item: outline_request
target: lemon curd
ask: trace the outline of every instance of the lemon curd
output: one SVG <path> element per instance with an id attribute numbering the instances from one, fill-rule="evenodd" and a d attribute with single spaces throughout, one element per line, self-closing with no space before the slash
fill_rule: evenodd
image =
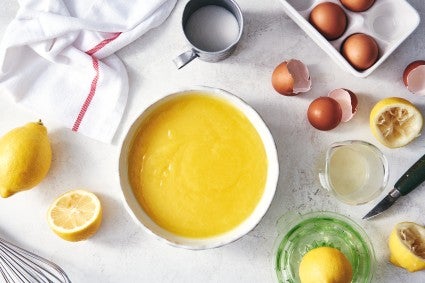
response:
<path id="1" fill-rule="evenodd" d="M 267 160 L 264 145 L 255 128 L 243 113 L 225 100 L 205 93 L 191 93 L 173 97 L 156 107 L 143 121 L 134 138 L 128 155 L 129 180 L 135 196 L 139 203 L 148 215 L 161 227 L 177 235 L 195 238 L 214 236 L 229 231 L 244 221 L 254 210 L 264 191 L 267 174 Z"/>

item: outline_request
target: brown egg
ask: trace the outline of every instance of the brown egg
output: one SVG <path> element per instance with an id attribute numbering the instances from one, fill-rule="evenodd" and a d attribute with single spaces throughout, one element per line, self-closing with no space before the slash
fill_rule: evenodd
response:
<path id="1" fill-rule="evenodd" d="M 324 2 L 314 7 L 310 14 L 309 21 L 326 39 L 330 40 L 334 40 L 338 38 L 345 32 L 347 24 L 347 17 L 343 9 L 338 5 L 334 3 L 330 2 Z"/>
<path id="2" fill-rule="evenodd" d="M 362 12 L 367 10 L 374 4 L 375 0 L 340 0 L 343 6 L 349 10 L 356 12 Z"/>
<path id="3" fill-rule="evenodd" d="M 335 99 L 328 97 L 319 97 L 312 102 L 309 107 L 307 112 L 307 116 L 310 123 L 315 128 L 323 131 L 327 131 L 333 129 L 338 126 L 341 121 L 342 117 L 342 110 L 340 105 Z"/>
<path id="4" fill-rule="evenodd" d="M 361 33 L 357 33 L 348 37 L 344 42 L 341 49 L 342 54 L 352 66 L 358 70 L 365 70 L 372 66 L 378 59 L 379 51 L 378 45 L 374 39 L 368 35 Z"/>

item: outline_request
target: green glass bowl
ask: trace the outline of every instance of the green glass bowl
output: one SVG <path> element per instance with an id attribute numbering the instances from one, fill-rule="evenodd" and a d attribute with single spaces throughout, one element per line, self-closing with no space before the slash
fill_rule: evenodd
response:
<path id="1" fill-rule="evenodd" d="M 278 222 L 278 228 L 281 233 L 277 239 L 274 251 L 274 268 L 279 282 L 293 283 L 300 282 L 298 271 L 299 265 L 302 258 L 307 252 L 314 248 L 325 246 L 337 248 L 345 255 L 352 265 L 353 271 L 353 276 L 352 283 L 364 283 L 371 282 L 375 271 L 376 262 L 373 248 L 369 238 L 363 229 L 349 218 L 333 212 L 312 212 L 302 215 L 287 215 L 282 217 Z"/>

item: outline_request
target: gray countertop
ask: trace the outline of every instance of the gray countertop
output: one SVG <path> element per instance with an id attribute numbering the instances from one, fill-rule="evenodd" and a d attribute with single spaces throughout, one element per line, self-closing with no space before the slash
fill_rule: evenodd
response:
<path id="1" fill-rule="evenodd" d="M 368 123 L 370 110 L 376 101 L 389 96 L 400 96 L 412 101 L 425 113 L 425 98 L 412 96 L 403 85 L 401 75 L 406 65 L 412 61 L 425 58 L 425 21 L 421 22 L 415 31 L 378 69 L 365 79 L 357 78 L 342 70 L 285 14 L 279 1 L 239 0 L 245 19 L 244 33 L 239 45 L 231 57 L 219 63 L 207 63 L 197 60 L 178 71 L 171 60 L 187 48 L 181 30 L 180 19 L 186 1 L 179 1 L 173 12 L 164 24 L 146 34 L 117 53 L 126 65 L 130 81 L 129 101 L 122 122 L 112 145 L 100 143 L 65 129 L 56 121 L 43 119 L 48 128 L 54 154 L 51 170 L 46 180 L 35 189 L 0 201 L 0 236 L 56 262 L 66 271 L 73 282 L 274 282 L 273 260 L 274 256 L 273 245 L 277 236 L 276 223 L 279 217 L 290 211 L 302 213 L 321 210 L 335 211 L 351 218 L 363 227 L 371 238 L 376 253 L 377 267 L 374 282 L 425 282 L 424 272 L 410 273 L 389 263 L 388 237 L 396 222 L 412 221 L 423 225 L 425 212 L 425 188 L 416 190 L 399 201 L 381 217 L 368 221 L 360 220 L 391 188 L 396 181 L 425 151 L 425 134 L 401 149 L 388 149 L 378 143 L 371 134 Z M 256 228 L 238 241 L 216 249 L 195 252 L 172 247 L 154 238 L 135 223 L 123 206 L 117 170 L 119 145 L 132 121 L 153 101 L 167 93 L 193 85 L 205 85 L 224 89 L 242 98 L 260 113 L 273 134 L 277 147 L 280 165 L 280 175 L 275 197 L 268 212 Z M 321 156 L 331 142 L 359 138 L 377 145 L 388 158 L 390 171 L 389 184 L 382 195 L 370 203 L 359 206 L 350 206 L 339 202 L 318 185 L 317 170 Z M 85 188 L 94 192 L 100 197 L 104 208 L 103 224 L 97 234 L 87 241 L 75 243 L 65 242 L 51 232 L 46 222 L 46 212 L 49 205 L 59 194 L 74 188 Z M 307 107 L 313 99 L 340 87 L 352 89 L 359 97 L 359 111 L 352 120 L 328 132 L 321 132 L 310 126 L 306 118 Z M 277 94 L 271 86 L 271 72 L 280 61 L 297 57 L 308 65 L 313 82 L 312 91 L 295 97 L 285 97 Z M 41 117 L 16 104 L 5 92 L 0 94 L 0 134 Z M 19 5 L 13 0 L 0 1 L 0 36 L 14 16 Z M 411 4 L 425 17 L 425 3 L 420 0 L 411 0 Z"/>

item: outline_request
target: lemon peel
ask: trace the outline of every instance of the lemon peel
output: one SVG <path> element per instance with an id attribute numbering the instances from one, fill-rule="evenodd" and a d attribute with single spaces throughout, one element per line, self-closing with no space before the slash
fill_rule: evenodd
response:
<path id="1" fill-rule="evenodd" d="M 300 263 L 299 270 L 299 276 L 302 283 L 315 283 L 319 282 L 324 283 L 349 283 L 352 281 L 353 275 L 352 265 L 343 253 L 338 249 L 331 247 L 319 247 L 311 250 L 304 255 Z"/>
<path id="2" fill-rule="evenodd" d="M 390 97 L 381 100 L 372 108 L 369 121 L 372 133 L 377 140 L 384 145 L 390 148 L 396 148 L 404 146 L 408 144 L 420 135 L 423 125 L 423 116 L 417 107 L 407 100 L 399 97 Z"/>
<path id="3" fill-rule="evenodd" d="M 425 270 L 425 227 L 412 222 L 402 222 L 395 225 L 390 235 L 388 243 L 390 251 L 390 262 L 395 265 L 403 268 L 411 272 L 422 270 Z"/>
<path id="4" fill-rule="evenodd" d="M 79 189 L 70 191 L 67 192 L 55 199 L 48 209 L 47 215 L 47 219 L 49 226 L 53 232 L 63 239 L 65 240 L 74 242 L 88 239 L 96 233 L 100 226 L 102 221 L 102 207 L 100 202 L 96 195 L 88 191 Z"/>
<path id="5" fill-rule="evenodd" d="M 29 123 L 21 127 L 15 128 L 4 135 L 0 140 L 0 195 L 5 198 L 9 197 L 18 192 L 31 189 L 39 184 L 46 176 L 50 168 L 52 157 L 52 151 L 46 128 L 41 121 L 33 123 Z"/>

